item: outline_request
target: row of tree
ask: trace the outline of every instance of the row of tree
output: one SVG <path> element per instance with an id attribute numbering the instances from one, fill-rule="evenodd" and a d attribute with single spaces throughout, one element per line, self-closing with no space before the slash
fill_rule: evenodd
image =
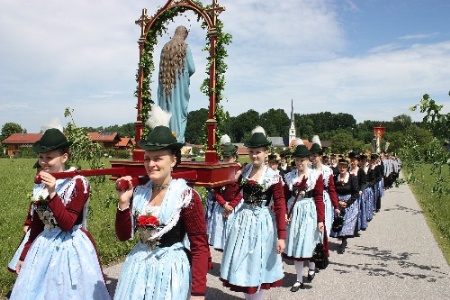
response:
<path id="1" fill-rule="evenodd" d="M 314 135 L 318 134 L 322 141 L 327 140 L 331 142 L 332 152 L 342 153 L 350 149 L 361 151 L 372 149 L 373 135 L 373 127 L 382 126 L 386 128 L 383 145 L 389 151 L 397 151 L 404 145 L 406 134 L 412 135 L 420 143 L 425 143 L 432 135 L 430 131 L 423 129 L 421 123 L 412 122 L 411 117 L 405 114 L 394 117 L 391 122 L 367 121 L 358 124 L 351 114 L 323 112 L 314 114 L 295 114 L 294 117 L 297 136 L 310 141 Z M 227 114 L 227 118 L 219 129 L 222 134 L 228 134 L 233 142 L 240 143 L 249 138 L 252 129 L 259 125 L 263 126 L 268 136 L 275 137 L 287 137 L 291 124 L 290 117 L 281 109 L 271 109 L 261 114 L 254 110 L 250 110 L 234 117 Z M 193 144 L 206 144 L 206 133 L 205 122 L 209 116 L 207 108 L 189 112 L 186 133 L 186 141 Z M 135 126 L 133 122 L 122 125 L 115 125 L 104 127 L 87 127 L 85 131 L 116 132 L 122 137 L 133 137 L 135 133 Z M 2 126 L 0 140 L 4 139 L 13 133 L 26 132 L 18 123 L 7 123 Z"/>

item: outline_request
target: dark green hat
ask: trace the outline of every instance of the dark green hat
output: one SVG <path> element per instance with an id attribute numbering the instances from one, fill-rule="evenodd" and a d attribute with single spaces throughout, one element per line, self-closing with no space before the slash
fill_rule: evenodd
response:
<path id="1" fill-rule="evenodd" d="M 254 132 L 248 141 L 244 143 L 244 147 L 245 146 L 249 148 L 253 148 L 266 147 L 271 146 L 272 142 L 268 140 L 265 134 L 265 132 L 260 132 L 263 131 L 262 127 L 259 127 L 258 131 Z M 258 127 L 254 129 L 257 130 Z"/>
<path id="2" fill-rule="evenodd" d="M 223 144 L 221 150 L 221 155 L 224 157 L 228 157 L 233 156 L 237 154 L 238 147 L 234 145 L 231 143 L 225 143 L 227 144 Z"/>
<path id="3" fill-rule="evenodd" d="M 34 143 L 32 147 L 34 151 L 39 153 L 43 153 L 51 151 L 57 149 L 68 147 L 73 143 L 68 141 L 64 134 L 59 130 L 55 128 L 51 128 L 46 130 L 40 140 Z"/>
<path id="4" fill-rule="evenodd" d="M 301 144 L 297 146 L 295 150 L 292 154 L 293 157 L 298 157 L 300 158 L 309 157 L 311 153 L 310 152 L 307 147 L 303 144 Z"/>
<path id="5" fill-rule="evenodd" d="M 311 154 L 322 154 L 323 152 L 323 151 L 319 144 L 315 143 L 314 143 L 309 150 Z"/>
<path id="6" fill-rule="evenodd" d="M 138 142 L 138 146 L 143 150 L 152 151 L 166 149 L 181 149 L 184 145 L 184 143 L 179 143 L 172 132 L 168 127 L 160 125 L 155 127 L 147 136 L 147 138 L 142 140 Z"/>

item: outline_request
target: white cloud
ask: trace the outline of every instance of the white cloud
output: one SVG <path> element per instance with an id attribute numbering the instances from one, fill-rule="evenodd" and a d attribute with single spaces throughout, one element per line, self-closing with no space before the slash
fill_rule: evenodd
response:
<path id="1" fill-rule="evenodd" d="M 404 33 L 394 40 L 388 40 L 356 54 L 344 55 L 357 41 L 348 41 L 345 21 L 339 11 L 362 13 L 355 1 L 307 0 L 272 1 L 238 0 L 219 0 L 226 9 L 220 16 L 224 23 L 224 31 L 233 35 L 233 43 L 226 48 L 228 52 L 224 108 L 234 116 L 253 108 L 262 114 L 271 108 L 290 110 L 290 100 L 294 98 L 296 113 L 314 113 L 324 111 L 352 113 L 357 120 L 389 120 L 402 113 L 411 114 L 407 108 L 419 101 L 422 94 L 428 93 L 439 103 L 448 102 L 450 53 L 450 41 L 435 29 L 431 34 Z M 0 0 L 0 101 L 1 125 L 7 122 L 18 122 L 30 132 L 37 132 L 50 116 L 59 117 L 65 123 L 63 114 L 66 107 L 75 108 L 75 121 L 81 126 L 96 126 L 122 125 L 136 120 L 135 78 L 139 54 L 137 41 L 141 30 L 133 22 L 140 17 L 142 7 L 146 7 L 150 16 L 166 1 L 65 1 L 47 0 L 44 5 L 39 1 L 27 1 L 26 5 L 16 0 Z M 176 25 L 182 24 L 190 28 L 188 42 L 194 55 L 197 70 L 192 78 L 190 111 L 208 107 L 208 98 L 199 92 L 199 88 L 206 75 L 205 33 L 189 11 L 186 16 L 176 17 L 176 24 L 170 24 L 168 32 L 160 38 L 154 54 L 155 65 L 157 69 L 161 47 L 170 38 Z M 420 38 L 429 44 L 404 44 Z M 151 87 L 156 91 L 156 82 Z M 152 79 L 156 80 L 157 70 Z M 432 42 L 426 37 L 434 37 Z"/>

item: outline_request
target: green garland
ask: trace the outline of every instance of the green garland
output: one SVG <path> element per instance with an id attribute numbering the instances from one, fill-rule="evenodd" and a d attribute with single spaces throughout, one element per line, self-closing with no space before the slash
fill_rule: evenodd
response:
<path id="1" fill-rule="evenodd" d="M 200 89 L 203 93 L 209 97 L 210 93 L 216 93 L 216 105 L 215 118 L 217 122 L 216 141 L 220 135 L 220 127 L 226 119 L 226 115 L 220 103 L 223 98 L 223 92 L 225 85 L 225 78 L 224 74 L 227 70 L 227 66 L 224 60 L 228 55 L 225 46 L 231 43 L 232 35 L 222 32 L 223 24 L 218 18 L 216 23 L 217 35 L 215 51 L 215 57 L 208 57 L 208 63 L 206 69 L 207 78 L 203 82 Z M 142 102 L 141 117 L 143 123 L 145 124 L 148 118 L 148 114 L 151 109 L 151 104 L 153 104 L 151 86 L 152 81 L 151 76 L 155 69 L 153 58 L 154 49 L 158 40 L 158 36 L 162 36 L 168 29 L 166 25 L 168 21 L 172 21 L 175 17 L 189 9 L 185 7 L 174 7 L 163 12 L 159 16 L 154 22 L 152 28 L 149 29 L 144 43 L 144 47 L 139 64 L 143 72 L 142 96 L 141 98 Z M 216 65 L 216 86 L 215 90 L 210 90 L 209 84 L 210 74 L 210 67 L 215 59 Z M 209 51 L 210 47 L 209 38 L 206 38 L 207 43 L 203 51 Z M 197 22 L 203 17 L 197 11 L 193 10 L 197 16 Z M 145 125 L 143 136 L 146 136 L 150 129 Z M 195 4 L 204 9 L 200 1 L 194 1 Z M 136 81 L 139 82 L 139 70 L 137 70 Z M 207 28 L 206 20 L 202 24 L 202 28 Z M 206 142 L 206 130 L 204 130 L 203 140 Z M 138 97 L 138 88 L 133 95 Z M 207 5 L 206 9 L 211 7 Z M 216 150 L 218 145 L 216 144 Z"/>

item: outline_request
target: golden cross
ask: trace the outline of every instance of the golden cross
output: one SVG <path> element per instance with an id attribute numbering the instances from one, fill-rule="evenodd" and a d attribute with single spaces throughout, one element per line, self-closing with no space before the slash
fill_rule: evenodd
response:
<path id="1" fill-rule="evenodd" d="M 219 0 L 212 0 L 212 4 L 211 8 L 207 9 L 206 10 L 212 19 L 213 24 L 214 26 L 216 25 L 217 17 L 221 12 L 225 11 L 225 8 L 221 6 L 219 6 L 218 1 Z"/>
<path id="2" fill-rule="evenodd" d="M 147 13 L 147 9 L 145 8 L 142 9 L 142 14 L 140 18 L 134 22 L 136 23 L 134 24 L 140 25 L 141 29 L 141 37 L 143 37 L 145 32 L 145 28 L 149 20 Z"/>

